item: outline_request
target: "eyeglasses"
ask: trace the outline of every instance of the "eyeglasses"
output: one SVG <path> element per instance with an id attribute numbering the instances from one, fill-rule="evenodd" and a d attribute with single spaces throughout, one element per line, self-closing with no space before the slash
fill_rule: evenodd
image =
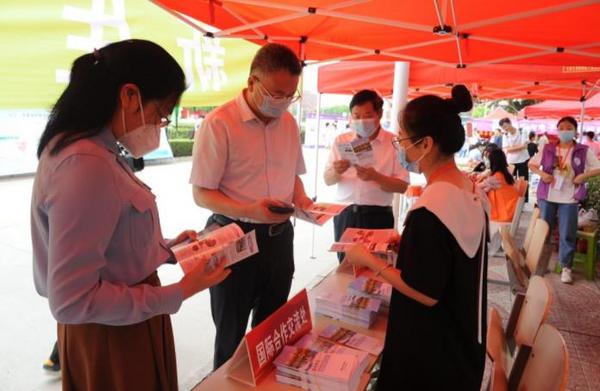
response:
<path id="1" fill-rule="evenodd" d="M 400 144 L 402 141 L 407 140 L 412 140 L 416 138 L 419 138 L 419 136 L 412 136 L 401 138 L 397 136 L 394 136 L 391 143 L 392 143 L 392 146 L 397 150 L 399 150 L 401 145 Z"/>
<path id="2" fill-rule="evenodd" d="M 162 128 L 169 127 L 167 126 L 171 124 L 170 114 L 168 115 L 164 115 L 162 114 L 160 106 L 157 104 L 156 105 L 156 110 L 159 116 L 160 123 L 160 127 Z"/>
<path id="3" fill-rule="evenodd" d="M 297 91 L 293 94 L 288 96 L 276 96 L 271 93 L 264 85 L 261 80 L 257 77 L 255 77 L 255 80 L 260 83 L 264 91 L 265 91 L 268 96 L 275 100 L 279 101 L 286 100 L 290 100 L 290 103 L 294 103 L 298 101 L 301 97 L 301 95 L 299 91 Z"/>

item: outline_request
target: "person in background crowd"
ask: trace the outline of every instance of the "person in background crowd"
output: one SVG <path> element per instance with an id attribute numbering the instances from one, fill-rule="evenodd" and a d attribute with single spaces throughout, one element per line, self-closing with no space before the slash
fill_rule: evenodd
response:
<path id="1" fill-rule="evenodd" d="M 337 137 L 331 150 L 329 160 L 324 173 L 325 183 L 329 186 L 337 184 L 336 201 L 351 205 L 334 218 L 334 231 L 335 241 L 339 241 L 346 228 L 358 228 L 381 229 L 394 227 L 394 218 L 392 210 L 393 193 L 403 193 L 409 184 L 409 173 L 401 167 L 395 157 L 395 153 L 392 144 L 393 135 L 381 127 L 380 123 L 383 112 L 383 99 L 375 92 L 371 90 L 363 90 L 354 95 L 350 103 L 351 118 L 350 123 L 351 131 L 342 134 Z M 348 160 L 342 159 L 337 146 L 341 143 L 348 143 L 358 138 L 369 138 L 373 151 L 374 162 L 371 166 L 351 165 Z M 343 259 L 345 253 L 338 253 L 339 261 Z"/>
<path id="2" fill-rule="evenodd" d="M 259 49 L 252 62 L 246 88 L 234 99 L 222 105 L 208 114 L 196 136 L 193 153 L 193 164 L 190 181 L 193 186 L 193 196 L 196 204 L 214 212 L 206 224 L 223 226 L 235 222 L 245 233 L 255 230 L 259 253 L 231 266 L 232 273 L 228 279 L 210 289 L 211 310 L 216 329 L 214 368 L 218 368 L 230 358 L 245 334 L 249 316 L 252 311 L 252 327 L 256 326 L 287 301 L 295 268 L 293 247 L 294 229 L 289 219 L 293 212 L 290 204 L 302 209 L 310 207 L 312 201 L 306 196 L 300 175 L 306 172 L 300 141 L 300 134 L 296 121 L 287 110 L 290 104 L 299 99 L 297 88 L 302 69 L 301 62 L 292 50 L 280 44 L 267 44 Z"/>
<path id="3" fill-rule="evenodd" d="M 529 141 L 527 145 L 527 151 L 528 153 L 530 158 L 534 156 L 538 151 L 538 146 L 536 142 L 536 138 L 535 131 L 534 133 L 533 131 L 529 133 Z"/>
<path id="4" fill-rule="evenodd" d="M 501 150 L 503 145 L 502 142 L 503 135 L 502 133 L 502 129 L 498 128 L 496 128 L 493 136 L 491 142 L 492 143 L 496 145 L 497 145 Z"/>
<path id="5" fill-rule="evenodd" d="M 538 151 L 541 151 L 545 145 L 549 142 L 547 134 L 547 132 L 543 132 L 538 138 L 537 142 L 538 144 Z"/>
<path id="6" fill-rule="evenodd" d="M 458 113 L 470 110 L 472 106 L 471 96 L 465 86 L 457 85 L 452 88 L 452 98 L 446 100 L 430 95 L 417 98 L 408 103 L 402 113 L 399 136 L 395 141 L 398 160 L 408 171 L 425 174 L 427 185 L 405 220 L 396 267 L 372 255 L 363 245 L 356 245 L 346 254 L 350 264 L 369 267 L 393 286 L 386 336 L 377 388 L 380 391 L 413 390 L 480 390 L 485 365 L 487 288 L 487 215 L 486 196 L 455 166 L 454 155 L 464 143 L 465 133 Z"/>
<path id="7" fill-rule="evenodd" d="M 532 158 L 529 164 L 530 169 L 541 177 L 537 192 L 538 204 L 541 210 L 541 218 L 548 222 L 551 232 L 558 216 L 559 222 L 559 261 L 562 268 L 561 279 L 562 283 L 572 283 L 572 266 L 576 245 L 577 222 L 578 216 L 578 205 L 586 196 L 585 182 L 591 178 L 600 175 L 600 163 L 590 148 L 575 141 L 577 122 L 573 117 L 564 117 L 559 120 L 557 124 L 560 142 L 556 145 L 552 143 L 547 143 L 542 150 Z"/>
<path id="8" fill-rule="evenodd" d="M 514 166 L 513 176 L 529 181 L 529 170 L 528 166 L 529 156 L 527 149 L 528 140 L 526 135 L 523 134 L 513 127 L 509 118 L 502 118 L 499 123 L 501 127 L 506 133 L 503 137 L 502 143 L 502 147 L 506 155 L 508 164 L 510 164 Z M 528 190 L 525 193 L 525 201 L 528 202 Z"/>
<path id="9" fill-rule="evenodd" d="M 114 43 L 76 59 L 71 70 L 69 83 L 52 110 L 38 147 L 39 163 L 33 187 L 31 207 L 31 228 L 35 287 L 40 295 L 47 297 L 51 311 L 58 323 L 58 342 L 63 390 L 178 390 L 176 362 L 172 330 L 169 315 L 178 311 L 183 301 L 202 290 L 225 279 L 229 273 L 223 260 L 210 272 L 205 269 L 208 260 L 204 260 L 177 283 L 162 287 L 155 269 L 167 262 L 175 262 L 170 247 L 196 235 L 194 231 L 184 231 L 175 240 L 165 241 L 162 235 L 154 196 L 146 185 L 136 177 L 119 152 L 118 142 L 136 159 L 159 147 L 161 129 L 170 122 L 168 117 L 185 89 L 184 73 L 175 60 L 163 48 L 149 41 L 128 40 Z"/>
<path id="10" fill-rule="evenodd" d="M 513 217 L 519 196 L 517 189 L 514 185 L 515 181 L 508 169 L 505 153 L 500 149 L 496 148 L 491 150 L 488 155 L 489 161 L 490 174 L 486 179 L 479 183 L 482 190 L 486 192 L 490 203 L 490 220 L 501 222 L 511 222 Z"/>
<path id="11" fill-rule="evenodd" d="M 595 133 L 591 131 L 587 132 L 585 132 L 585 136 L 583 142 L 584 145 L 587 145 L 597 158 L 600 158 L 600 142 L 599 144 L 596 140 L 595 142 Z"/>

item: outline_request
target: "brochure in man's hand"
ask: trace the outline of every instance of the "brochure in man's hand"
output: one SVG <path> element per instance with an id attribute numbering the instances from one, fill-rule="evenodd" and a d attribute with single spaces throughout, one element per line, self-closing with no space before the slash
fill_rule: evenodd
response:
<path id="1" fill-rule="evenodd" d="M 309 208 L 305 209 L 301 209 L 297 208 L 294 215 L 299 219 L 310 222 L 316 225 L 322 226 L 329 220 L 333 217 L 341 213 L 348 205 L 337 204 L 331 203 L 313 203 Z"/>
<path id="2" fill-rule="evenodd" d="M 257 245 L 255 231 L 253 230 L 245 234 L 237 224 L 233 223 L 213 230 L 208 229 L 200 232 L 197 239 L 174 247 L 173 251 L 178 262 L 186 274 L 197 265 L 196 264 L 207 257 L 210 257 L 209 268 L 213 268 L 218 261 L 223 258 L 227 261 L 226 266 L 230 266 L 259 252 Z"/>
<path id="3" fill-rule="evenodd" d="M 336 144 L 341 159 L 349 161 L 351 165 L 372 166 L 375 161 L 373 148 L 368 138 L 359 138 L 347 143 L 342 143 Z"/>

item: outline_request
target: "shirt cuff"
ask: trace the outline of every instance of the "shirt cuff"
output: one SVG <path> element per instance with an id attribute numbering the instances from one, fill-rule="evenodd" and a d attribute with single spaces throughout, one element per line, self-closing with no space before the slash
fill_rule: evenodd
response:
<path id="1" fill-rule="evenodd" d="M 156 313 L 169 314 L 173 314 L 177 312 L 180 308 L 183 301 L 183 290 L 178 283 L 166 286 L 160 288 L 160 295 L 161 301 L 159 311 Z"/>

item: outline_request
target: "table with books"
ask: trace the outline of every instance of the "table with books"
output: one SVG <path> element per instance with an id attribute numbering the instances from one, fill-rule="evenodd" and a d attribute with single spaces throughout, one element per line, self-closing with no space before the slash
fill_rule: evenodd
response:
<path id="1" fill-rule="evenodd" d="M 232 358 L 225 364 L 207 377 L 193 389 L 194 391 L 215 390 L 300 390 L 301 385 L 312 384 L 313 389 L 342 390 L 364 390 L 368 385 L 373 367 L 379 359 L 385 338 L 387 323 L 387 306 L 390 297 L 374 317 L 361 319 L 355 318 L 345 321 L 337 320 L 331 317 L 318 314 L 324 312 L 339 318 L 332 309 L 323 304 L 323 299 L 338 300 L 343 297 L 360 298 L 359 309 L 370 307 L 375 301 L 379 307 L 379 300 L 361 298 L 349 286 L 357 287 L 357 283 L 365 285 L 375 283 L 370 272 L 364 272 L 357 281 L 353 269 L 341 267 L 332 271 L 315 286 L 308 291 L 303 290 L 272 316 L 276 318 L 284 319 L 282 326 L 288 321 L 288 329 L 298 331 L 297 335 L 290 339 L 294 343 L 279 348 L 271 359 L 259 368 L 254 348 L 258 353 L 258 360 L 267 356 L 261 343 L 270 341 L 271 336 L 263 323 L 269 323 L 269 319 L 249 332 Z M 300 367 L 299 361 L 304 365 L 307 361 L 310 368 L 323 368 L 336 365 L 340 368 L 353 367 L 351 383 L 342 383 L 334 377 L 306 378 L 308 371 L 299 375 L 293 372 L 293 368 Z M 303 309 L 301 301 L 310 312 L 304 325 L 299 322 Z M 311 349 L 307 358 L 306 348 L 319 345 L 320 352 L 315 354 Z M 262 333 L 259 346 L 255 343 L 257 333 Z M 357 324 L 370 321 L 371 325 L 367 328 Z M 274 336 L 278 337 L 279 325 L 274 329 Z M 392 293 L 389 284 L 386 288 L 386 293 Z M 360 346 L 361 350 L 349 348 Z M 285 384 L 295 382 L 297 386 Z M 318 300 L 320 309 L 316 312 Z M 270 342 L 265 351 L 269 352 Z M 295 328 L 293 320 L 298 321 Z M 266 341 L 261 339 L 268 335 Z"/>

